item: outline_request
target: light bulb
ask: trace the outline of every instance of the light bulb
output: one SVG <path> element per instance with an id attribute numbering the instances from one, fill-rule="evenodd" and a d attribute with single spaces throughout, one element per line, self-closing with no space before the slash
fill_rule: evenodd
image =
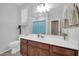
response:
<path id="1" fill-rule="evenodd" d="M 42 5 L 37 6 L 37 12 L 41 12 L 39 13 L 45 12 L 50 10 L 51 7 L 52 6 L 46 3 L 45 5 L 41 4 Z"/>

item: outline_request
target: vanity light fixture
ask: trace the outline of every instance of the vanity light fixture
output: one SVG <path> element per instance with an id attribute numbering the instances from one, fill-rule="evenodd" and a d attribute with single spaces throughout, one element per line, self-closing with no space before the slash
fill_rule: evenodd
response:
<path id="1" fill-rule="evenodd" d="M 51 9 L 51 5 L 47 3 L 43 3 L 43 4 L 38 5 L 36 10 L 38 11 L 36 12 L 40 12 L 40 13 L 49 11 Z"/>

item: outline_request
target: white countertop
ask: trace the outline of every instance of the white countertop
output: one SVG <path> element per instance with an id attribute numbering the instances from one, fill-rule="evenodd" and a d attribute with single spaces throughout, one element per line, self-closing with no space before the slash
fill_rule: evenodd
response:
<path id="1" fill-rule="evenodd" d="M 61 36 L 51 35 L 44 35 L 44 38 L 38 38 L 36 34 L 28 34 L 30 35 L 25 36 L 27 35 L 20 35 L 19 38 L 22 38 L 34 41 L 45 43 L 49 44 L 63 47 L 68 48 L 79 50 L 79 43 L 75 41 L 63 40 L 65 39 Z"/>

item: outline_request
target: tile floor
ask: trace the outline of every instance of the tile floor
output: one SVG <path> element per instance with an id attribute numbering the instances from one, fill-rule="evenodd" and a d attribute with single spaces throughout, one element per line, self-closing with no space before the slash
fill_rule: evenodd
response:
<path id="1" fill-rule="evenodd" d="M 7 51 L 7 52 L 0 54 L 0 56 L 21 56 L 20 53 L 21 52 L 14 53 L 16 54 L 11 54 L 11 51 Z"/>

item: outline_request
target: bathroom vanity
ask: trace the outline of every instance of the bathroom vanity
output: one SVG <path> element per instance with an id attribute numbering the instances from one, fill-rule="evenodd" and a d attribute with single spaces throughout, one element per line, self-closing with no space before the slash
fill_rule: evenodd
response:
<path id="1" fill-rule="evenodd" d="M 66 42 L 61 39 L 63 39 L 62 37 L 58 37 L 58 36 L 53 36 L 53 39 L 52 36 L 49 36 L 50 38 L 47 38 L 47 36 L 45 36 L 45 38 L 38 38 L 36 35 L 34 36 L 31 35 L 31 36 L 20 36 L 20 53 L 21 53 L 21 55 L 23 55 L 23 56 L 77 56 L 78 55 L 78 48 L 77 48 L 78 46 L 76 46 L 76 44 L 74 45 L 74 43 L 72 44 L 66 41 Z M 58 43 L 58 41 L 61 41 L 61 42 Z M 51 38 L 52 38 L 52 41 Z M 47 38 L 47 39 L 46 38 Z M 57 39 L 58 38 L 58 39 Z M 50 39 L 50 40 L 49 39 Z M 59 39 L 59 40 L 58 39 Z M 57 40 L 58 40 L 58 41 Z M 62 41 L 61 41 L 62 40 Z"/>

